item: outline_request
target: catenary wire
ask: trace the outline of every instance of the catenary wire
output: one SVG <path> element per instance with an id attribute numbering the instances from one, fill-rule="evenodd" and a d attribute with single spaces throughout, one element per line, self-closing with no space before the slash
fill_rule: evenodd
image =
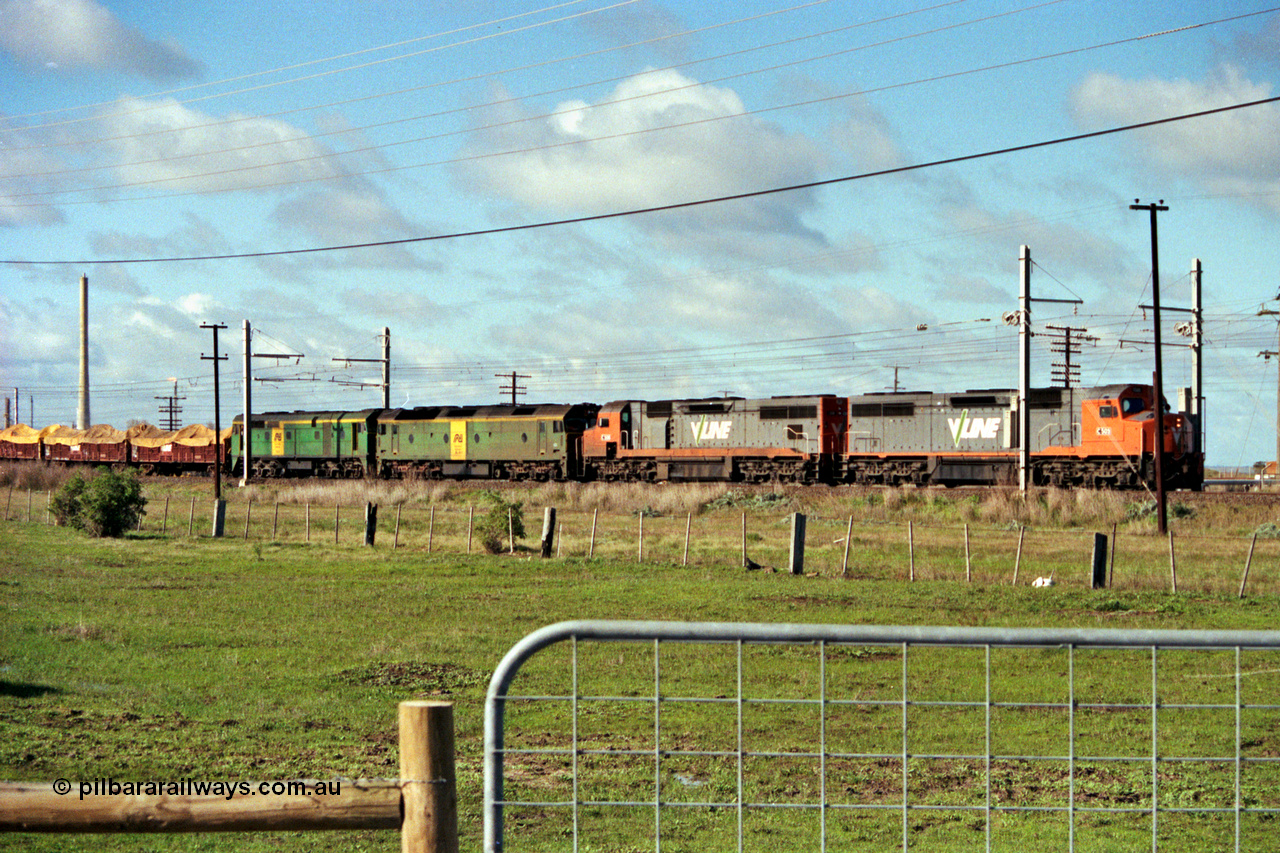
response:
<path id="1" fill-rule="evenodd" d="M 1115 46 L 1276 11 L 1269 9 L 1094 45 L 872 88 L 681 123 L 552 144 L 430 161 L 366 171 L 350 172 L 335 168 L 328 174 L 305 177 L 296 176 L 282 181 L 111 199 L 62 200 L 58 204 L 69 205 L 145 200 L 263 189 L 409 170 L 512 155 L 551 150 L 753 116 L 961 77 Z M 444 132 L 423 137 L 289 159 L 120 183 L 69 189 L 41 190 L 7 194 L 9 199 L 31 198 L 165 184 L 264 170 L 319 161 L 329 161 L 358 154 L 555 117 L 566 111 L 558 111 L 462 130 Z M 869 45 L 858 46 L 841 51 L 669 88 L 659 91 L 574 107 L 573 112 L 612 106 L 625 102 L 664 95 L 677 91 L 702 87 L 752 74 L 766 72 L 984 21 L 1038 7 L 1033 6 Z M 312 141 L 325 135 L 341 135 L 413 119 L 401 119 L 361 128 L 345 128 L 329 133 L 308 135 L 235 148 L 206 151 L 154 160 L 39 174 L 56 175 L 151 164 L 244 151 L 262 147 Z M 430 118 L 494 105 L 490 104 L 456 108 L 414 118 Z M 20 203 L 9 201 L 7 206 L 16 208 L 47 205 L 47 201 Z M 1049 0 L 1040 6 L 1064 1 Z"/>
<path id="2" fill-rule="evenodd" d="M 956 164 L 1086 140 L 1279 102 L 1280 96 L 1261 99 L 1035 142 L 856 174 L 722 196 L 605 213 L 425 236 L 308 248 L 180 257 L 129 259 L 26 260 L 10 259 L 0 260 L 1 265 L 60 265 L 165 263 L 274 257 L 403 245 L 497 234 L 507 234 L 565 225 L 604 221 L 659 212 L 667 212 L 814 188 Z"/>

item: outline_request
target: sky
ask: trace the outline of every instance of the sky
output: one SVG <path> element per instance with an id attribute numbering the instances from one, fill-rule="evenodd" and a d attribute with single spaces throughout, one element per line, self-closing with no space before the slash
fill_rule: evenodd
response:
<path id="1" fill-rule="evenodd" d="M 88 277 L 92 423 L 156 422 L 176 392 L 182 424 L 214 422 L 212 324 L 217 324 L 222 425 L 241 409 L 245 320 L 251 324 L 254 411 L 380 407 L 381 331 L 390 329 L 392 406 L 489 404 L 507 400 L 513 372 L 525 403 L 693 397 L 1017 388 L 1019 247 L 1031 252 L 1032 385 L 1052 385 L 1064 335 L 1078 341 L 1079 385 L 1151 381 L 1154 362 L 1151 217 L 1133 203 L 1166 205 L 1157 218 L 1165 393 L 1174 405 L 1191 380 L 1191 268 L 1203 264 L 1205 422 L 1209 465 L 1241 466 L 1276 457 L 1278 359 L 1280 293 L 1280 103 L 1263 102 L 1280 94 L 1280 5 L 1239 0 L 1121 3 L 1097 0 L 958 0 L 689 3 L 631 0 L 444 3 L 234 1 L 212 4 L 80 0 L 0 0 L 0 388 L 25 424 L 75 423 L 79 361 L 79 277 Z"/>

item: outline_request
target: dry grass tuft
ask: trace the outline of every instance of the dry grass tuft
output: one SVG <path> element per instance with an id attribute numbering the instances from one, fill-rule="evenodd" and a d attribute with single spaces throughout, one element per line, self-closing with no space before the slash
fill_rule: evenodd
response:
<path id="1" fill-rule="evenodd" d="M 0 463 L 0 488 L 11 488 L 15 491 L 56 491 L 77 472 L 62 466 L 55 466 L 45 463 L 27 462 Z"/>

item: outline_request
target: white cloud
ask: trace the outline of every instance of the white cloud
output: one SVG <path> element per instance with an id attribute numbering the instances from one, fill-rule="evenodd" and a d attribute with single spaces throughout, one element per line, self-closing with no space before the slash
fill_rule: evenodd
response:
<path id="1" fill-rule="evenodd" d="M 1197 183 L 1215 193 L 1227 195 L 1258 195 L 1266 205 L 1280 209 L 1280 105 L 1268 104 L 1167 124 L 1129 136 L 1134 151 L 1150 168 L 1172 173 Z M 1072 108 L 1078 123 L 1087 127 L 1136 122 L 1226 106 L 1271 97 L 1271 85 L 1250 81 L 1238 67 L 1224 64 L 1217 74 L 1204 81 L 1150 79 L 1132 80 L 1108 74 L 1092 74 L 1072 93 Z"/>
<path id="2" fill-rule="evenodd" d="M 93 68 L 135 74 L 154 79 L 172 79 L 197 76 L 202 66 L 186 54 L 180 47 L 155 41 L 136 29 L 125 25 L 107 8 L 91 0 L 0 0 L 0 49 L 29 64 L 49 68 Z"/>
<path id="3" fill-rule="evenodd" d="M 210 316 L 211 311 L 215 303 L 214 297 L 210 294 L 192 293 L 180 297 L 176 303 L 179 310 L 190 317 L 203 320 Z"/>
<path id="4" fill-rule="evenodd" d="M 620 83 L 613 92 L 593 105 L 583 101 L 562 102 L 552 118 L 523 122 L 513 106 L 496 119 L 505 124 L 479 132 L 467 154 L 473 157 L 460 168 L 460 181 L 466 188 L 537 210 L 565 214 L 593 214 L 664 205 L 811 181 L 824 157 L 811 139 L 746 115 L 746 106 L 733 90 L 698 83 L 672 70 L 643 73 Z M 676 232 L 713 228 L 794 236 L 814 244 L 823 238 L 800 222 L 801 213 L 812 205 L 812 193 L 796 192 L 737 203 L 685 210 L 678 217 L 646 216 L 631 220 L 638 227 Z"/>
<path id="5" fill-rule="evenodd" d="M 117 102 L 115 111 L 93 130 L 106 138 L 103 144 L 113 164 L 116 180 L 126 185 L 142 185 L 161 192 L 192 191 L 209 192 L 238 189 L 277 191 L 291 183 L 338 177 L 343 174 L 332 151 L 295 126 L 277 120 L 234 114 L 219 118 L 189 108 L 172 99 L 153 101 L 124 97 Z"/>

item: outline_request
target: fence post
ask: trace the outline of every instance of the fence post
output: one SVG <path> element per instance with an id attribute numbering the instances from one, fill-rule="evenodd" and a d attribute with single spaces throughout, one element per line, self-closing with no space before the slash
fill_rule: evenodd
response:
<path id="1" fill-rule="evenodd" d="M 853 515 L 851 514 L 849 518 L 846 534 L 844 552 L 842 564 L 841 577 L 848 578 L 848 560 L 850 548 L 850 544 L 853 522 Z"/>
<path id="2" fill-rule="evenodd" d="M 468 533 L 467 534 L 467 553 L 471 555 L 472 549 L 473 528 L 474 516 L 474 505 L 469 505 Z"/>
<path id="3" fill-rule="evenodd" d="M 590 540 L 588 556 L 589 559 L 593 557 L 597 526 L 598 514 L 598 507 L 593 510 L 593 517 Z"/>
<path id="4" fill-rule="evenodd" d="M 189 514 L 189 518 L 188 537 L 192 537 L 193 533 L 194 512 L 196 497 L 193 495 L 191 499 Z"/>
<path id="5" fill-rule="evenodd" d="M 790 551 L 790 567 L 792 575 L 803 575 L 804 558 L 806 515 L 796 512 L 792 516 Z"/>
<path id="6" fill-rule="evenodd" d="M 1095 532 L 1093 537 L 1092 568 L 1092 589 L 1098 589 L 1107 588 L 1107 551 L 1108 545 L 1107 536 L 1102 533 Z"/>
<path id="7" fill-rule="evenodd" d="M 1174 539 L 1173 532 L 1171 529 L 1168 534 L 1170 564 L 1171 570 L 1171 574 L 1172 592 L 1176 594 L 1177 590 L 1176 563 L 1174 547 Z"/>
<path id="8" fill-rule="evenodd" d="M 686 534 L 682 562 L 682 566 L 687 566 L 690 540 L 691 526 L 691 520 L 692 514 L 690 511 L 687 515 L 686 528 Z"/>
<path id="9" fill-rule="evenodd" d="M 545 559 L 550 558 L 554 543 L 556 511 L 555 507 L 545 507 L 541 538 L 541 558 Z"/>
<path id="10" fill-rule="evenodd" d="M 164 513 L 162 523 L 161 536 L 165 535 L 167 531 L 167 519 L 169 512 L 169 505 L 170 497 L 166 495 Z M 29 508 L 29 517 L 30 515 L 30 506 Z M 30 516 L 27 520 L 30 521 Z"/>
<path id="11" fill-rule="evenodd" d="M 305 504 L 305 541 L 309 543 L 311 531 L 311 521 L 310 504 L 309 501 Z"/>
<path id="12" fill-rule="evenodd" d="M 748 564 L 746 541 L 746 514 L 744 510 L 741 519 L 741 549 L 742 565 L 745 569 Z"/>
<path id="13" fill-rule="evenodd" d="M 247 503 L 244 529 L 242 538 L 247 541 L 249 532 L 252 504 L 252 498 L 249 498 Z"/>
<path id="14" fill-rule="evenodd" d="M 1257 533 L 1255 532 L 1252 537 L 1246 562 L 1239 589 L 1238 598 L 1243 598 L 1253 556 L 1257 538 Z"/>
<path id="15" fill-rule="evenodd" d="M 643 523 L 645 514 L 642 508 L 639 514 L 638 533 L 637 562 L 643 563 L 643 549 L 644 527 Z"/>
<path id="16" fill-rule="evenodd" d="M 399 704 L 400 778 L 403 808 L 401 831 L 401 853 L 458 853 L 456 782 L 454 748 L 453 703 L 433 701 L 406 701 Z"/>
<path id="17" fill-rule="evenodd" d="M 393 540 L 393 550 L 398 549 L 398 538 L 400 526 L 401 515 L 403 507 L 403 503 L 399 503 L 397 506 L 397 514 Z"/>
<path id="18" fill-rule="evenodd" d="M 511 554 L 515 554 L 514 533 L 513 508 L 509 507 L 508 514 L 509 540 L 509 551 Z"/>
<path id="19" fill-rule="evenodd" d="M 365 546 L 371 547 L 375 545 L 378 505 L 367 501 L 365 511 L 365 525 L 364 542 Z"/>
<path id="20" fill-rule="evenodd" d="M 335 500 L 335 529 L 334 542 L 336 546 L 339 542 L 340 516 L 340 501 Z"/>
<path id="21" fill-rule="evenodd" d="M 965 556 L 966 576 L 966 582 L 971 582 L 971 559 L 970 536 L 969 524 L 967 522 L 964 526 Z"/>
<path id="22" fill-rule="evenodd" d="M 434 504 L 432 504 L 429 520 L 429 531 L 427 549 L 428 554 L 432 553 L 433 549 L 434 529 L 435 512 L 436 508 Z M 397 517 L 399 520 L 399 512 Z"/>
<path id="23" fill-rule="evenodd" d="M 1025 525 L 1020 525 L 1019 530 L 1019 534 L 1012 585 L 1016 586 L 1018 577 L 1025 533 Z"/>
<path id="24" fill-rule="evenodd" d="M 1110 544 L 1110 552 L 1108 560 L 1108 587 L 1114 587 L 1114 566 L 1115 558 L 1118 542 L 1117 532 L 1118 524 L 1113 522 L 1113 526 Z"/>
<path id="25" fill-rule="evenodd" d="M 909 578 L 912 583 L 915 579 L 914 541 L 913 528 L 913 523 L 910 519 L 908 522 L 908 537 L 909 559 Z"/>
<path id="26" fill-rule="evenodd" d="M 278 530 L 279 502 L 277 498 L 274 504 L 273 522 L 272 531 L 272 539 L 274 542 L 277 538 Z"/>

